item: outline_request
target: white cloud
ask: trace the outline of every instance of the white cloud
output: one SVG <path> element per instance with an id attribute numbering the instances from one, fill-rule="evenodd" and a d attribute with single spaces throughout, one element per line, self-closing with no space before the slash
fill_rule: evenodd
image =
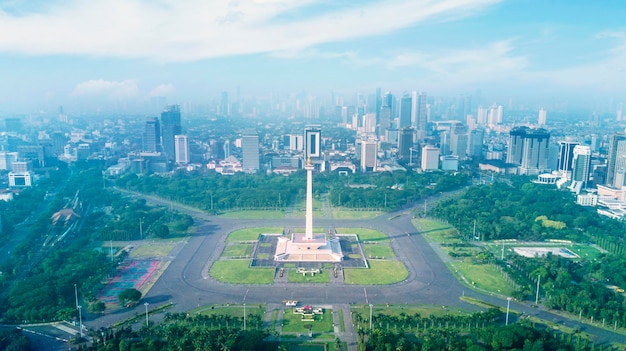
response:
<path id="1" fill-rule="evenodd" d="M 156 97 L 167 96 L 173 93 L 175 89 L 173 85 L 171 84 L 160 84 L 151 90 L 148 96 L 152 97 Z"/>
<path id="2" fill-rule="evenodd" d="M 48 4 L 44 12 L 15 15 L 0 11 L 0 33 L 12 33 L 0 37 L 0 52 L 22 53 L 34 55 L 45 54 L 69 54 L 137 58 L 142 57 L 165 61 L 190 61 L 230 55 L 298 50 L 325 43 L 387 33 L 428 21 L 456 18 L 473 14 L 500 0 L 382 0 L 334 10 L 323 0 L 259 0 L 247 1 L 163 0 L 158 2 L 146 0 L 94 0 L 88 1 L 71 0 Z M 306 18 L 289 19 L 290 11 L 308 11 Z M 304 6 L 316 6 L 324 11 L 316 15 L 315 10 Z"/>
<path id="3" fill-rule="evenodd" d="M 115 81 L 99 80 L 89 80 L 77 84 L 70 96 L 79 97 L 104 97 L 114 99 L 124 99 L 137 97 L 139 93 L 137 82 L 133 80 Z"/>

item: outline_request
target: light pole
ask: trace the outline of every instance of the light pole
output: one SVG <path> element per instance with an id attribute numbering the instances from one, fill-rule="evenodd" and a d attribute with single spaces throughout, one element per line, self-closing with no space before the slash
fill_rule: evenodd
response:
<path id="1" fill-rule="evenodd" d="M 82 317 L 82 306 L 80 305 L 77 306 L 79 313 L 79 325 L 81 339 L 83 336 Z"/>
<path id="2" fill-rule="evenodd" d="M 76 307 L 77 309 L 79 305 L 78 304 L 77 286 L 77 284 L 74 284 L 75 295 Z"/>
<path id="3" fill-rule="evenodd" d="M 505 325 L 508 325 L 509 319 L 509 315 L 510 305 L 511 297 L 507 297 L 507 307 L 506 316 Z"/>
<path id="4" fill-rule="evenodd" d="M 369 304 L 370 311 L 369 322 L 369 328 L 371 332 L 372 329 L 372 312 L 373 304 Z"/>
<path id="5" fill-rule="evenodd" d="M 246 305 L 244 302 L 243 307 L 244 311 L 243 320 L 243 330 L 246 331 Z"/>
<path id="6" fill-rule="evenodd" d="M 146 325 L 147 328 L 149 323 L 148 314 L 148 307 L 149 303 L 147 302 L 144 303 L 145 309 Z"/>

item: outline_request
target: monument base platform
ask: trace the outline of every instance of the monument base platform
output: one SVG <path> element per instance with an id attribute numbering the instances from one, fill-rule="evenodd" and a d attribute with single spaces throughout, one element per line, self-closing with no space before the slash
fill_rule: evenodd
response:
<path id="1" fill-rule="evenodd" d="M 291 238 L 283 237 L 278 238 L 275 256 L 274 257 L 275 261 L 282 262 L 341 262 L 343 258 L 340 242 L 338 238 L 327 239 L 324 234 L 318 235 L 314 235 L 313 238 L 306 238 L 306 234 L 294 233 Z"/>

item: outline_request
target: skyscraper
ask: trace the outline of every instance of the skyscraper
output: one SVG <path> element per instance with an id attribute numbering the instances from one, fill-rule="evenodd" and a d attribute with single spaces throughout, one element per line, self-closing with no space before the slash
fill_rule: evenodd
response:
<path id="1" fill-rule="evenodd" d="M 242 152 L 242 167 L 245 172 L 253 173 L 260 169 L 259 139 L 258 135 L 255 131 L 251 130 L 243 133 L 241 142 Z"/>
<path id="2" fill-rule="evenodd" d="M 422 152 L 421 169 L 425 171 L 428 170 L 435 170 L 439 168 L 439 149 L 436 147 L 427 145 L 422 148 Z"/>
<path id="3" fill-rule="evenodd" d="M 363 140 L 361 143 L 361 169 L 363 172 L 376 171 L 377 157 L 377 142 L 374 140 Z"/>
<path id="4" fill-rule="evenodd" d="M 175 135 L 175 163 L 185 164 L 189 163 L 189 150 L 188 139 L 186 135 Z"/>
<path id="5" fill-rule="evenodd" d="M 538 117 L 538 127 L 545 127 L 546 123 L 546 111 L 543 107 L 539 110 Z"/>
<path id="6" fill-rule="evenodd" d="M 475 129 L 471 131 L 469 139 L 469 156 L 475 159 L 482 159 L 482 151 L 484 136 L 484 129 Z"/>
<path id="7" fill-rule="evenodd" d="M 510 130 L 510 135 L 506 162 L 512 164 L 519 166 L 520 174 L 536 174 L 541 171 L 548 170 L 549 158 L 549 143 L 550 133 L 543 129 L 531 129 L 527 127 L 517 127 Z"/>
<path id="8" fill-rule="evenodd" d="M 161 114 L 162 146 L 168 160 L 170 161 L 174 161 L 176 156 L 175 151 L 175 136 L 181 134 L 181 117 L 179 105 L 170 105 L 165 108 Z"/>
<path id="9" fill-rule="evenodd" d="M 411 162 L 413 161 L 409 159 L 411 154 L 411 150 L 413 147 L 413 129 L 409 127 L 405 127 L 400 130 L 398 141 L 398 158 L 405 161 Z"/>
<path id="10" fill-rule="evenodd" d="M 587 187 L 586 186 L 589 180 L 590 171 L 591 167 L 591 151 L 590 146 L 576 145 L 573 150 L 573 155 L 572 180 L 579 181 L 583 183 L 583 187 Z"/>
<path id="11" fill-rule="evenodd" d="M 314 165 L 322 160 L 321 145 L 321 133 L 320 126 L 316 125 L 307 125 L 304 130 L 305 161 L 304 164 L 310 159 Z"/>
<path id="12" fill-rule="evenodd" d="M 548 170 L 549 150 L 549 142 L 550 134 L 544 129 L 529 129 L 524 139 L 522 161 L 520 167 L 520 174 L 537 174 L 542 171 Z"/>
<path id="13" fill-rule="evenodd" d="M 607 174 L 606 184 L 615 187 L 620 188 L 625 184 L 616 184 L 615 182 L 617 172 L 623 172 L 626 168 L 626 133 L 615 133 L 612 138 L 609 147 L 608 161 Z"/>
<path id="14" fill-rule="evenodd" d="M 450 134 L 450 149 L 451 153 L 458 156 L 461 160 L 467 158 L 468 135 L 468 131 L 466 126 L 460 123 L 452 126 Z"/>
<path id="15" fill-rule="evenodd" d="M 558 163 L 557 170 L 563 173 L 571 172 L 572 171 L 574 152 L 575 147 L 580 144 L 578 142 L 570 141 L 559 141 L 559 150 Z"/>
<path id="16" fill-rule="evenodd" d="M 412 98 L 410 94 L 405 94 L 400 101 L 400 108 L 399 115 L 398 128 L 411 127 L 412 123 L 411 124 L 412 108 Z"/>
<path id="17" fill-rule="evenodd" d="M 417 104 L 416 102 L 415 122 L 414 126 L 418 132 L 419 140 L 424 139 L 427 135 L 428 112 L 427 107 L 428 102 L 426 93 L 421 92 L 416 96 Z"/>
<path id="18" fill-rule="evenodd" d="M 142 150 L 145 152 L 152 152 L 152 153 L 160 151 L 160 124 L 158 118 L 154 117 L 147 120 L 145 125 L 144 130 L 142 141 Z"/>

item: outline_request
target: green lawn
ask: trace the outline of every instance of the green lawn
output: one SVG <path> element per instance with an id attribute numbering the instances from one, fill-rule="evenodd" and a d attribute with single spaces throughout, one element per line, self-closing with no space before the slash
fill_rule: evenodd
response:
<path id="1" fill-rule="evenodd" d="M 470 312 L 454 306 L 428 305 L 374 305 L 372 311 L 373 316 L 380 315 L 394 316 L 399 317 L 401 314 L 410 315 L 418 314 L 422 316 L 428 316 L 432 315 L 438 317 L 446 315 L 470 315 Z M 367 320 L 369 319 L 369 305 L 356 305 L 351 307 L 351 311 L 358 313 Z"/>
<path id="2" fill-rule="evenodd" d="M 278 227 L 258 227 L 254 228 L 247 228 L 238 230 L 230 233 L 227 238 L 227 242 L 243 241 L 247 241 L 258 240 L 259 234 L 265 233 L 269 234 L 273 234 L 282 233 L 283 229 Z"/>
<path id="3" fill-rule="evenodd" d="M 371 219 L 376 217 L 384 213 L 380 211 L 360 211 L 332 208 L 333 219 Z"/>
<path id="4" fill-rule="evenodd" d="M 285 218 L 285 213 L 281 210 L 244 210 L 240 211 L 232 211 L 226 212 L 219 214 L 220 217 L 238 219 L 281 219 Z"/>
<path id="5" fill-rule="evenodd" d="M 304 334 L 308 332 L 309 329 L 304 326 L 307 325 L 311 325 L 313 333 L 331 333 L 334 331 L 333 324 L 332 310 L 324 309 L 323 315 L 316 315 L 313 322 L 308 321 L 304 322 L 301 319 L 301 315 L 293 313 L 293 309 L 288 308 L 284 310 L 282 332 L 299 332 Z"/>
<path id="6" fill-rule="evenodd" d="M 408 271 L 403 263 L 399 261 L 369 261 L 370 267 L 369 269 L 344 269 L 344 282 L 347 284 L 357 284 L 378 285 L 391 284 L 403 281 L 408 277 Z"/>
<path id="7" fill-rule="evenodd" d="M 495 266 L 484 264 L 474 264 L 458 261 L 454 261 L 453 267 L 449 267 L 455 275 L 459 276 L 454 267 L 462 274 L 465 276 L 469 283 L 478 288 L 498 293 L 507 296 L 511 296 L 515 290 L 515 287 L 506 281 L 502 274 L 498 270 Z"/>
<path id="8" fill-rule="evenodd" d="M 381 242 L 390 241 L 389 237 L 384 233 L 376 230 L 364 228 L 337 228 L 336 230 L 338 234 L 357 234 L 360 241 L 377 241 Z"/>
<path id="9" fill-rule="evenodd" d="M 291 283 L 328 283 L 330 278 L 328 273 L 325 270 L 312 276 L 308 274 L 304 276 L 302 274 L 298 273 L 294 270 L 290 270 L 288 274 L 288 282 Z"/>
<path id="10" fill-rule="evenodd" d="M 225 283 L 248 284 L 269 284 L 273 283 L 275 270 L 272 268 L 249 268 L 250 260 L 221 260 L 213 263 L 209 273 L 215 279 Z"/>
<path id="11" fill-rule="evenodd" d="M 231 257 L 236 257 L 247 256 L 251 255 L 254 248 L 254 244 L 233 244 L 231 243 L 225 247 L 223 253 L 222 251 L 222 256 Z"/>
<path id="12" fill-rule="evenodd" d="M 243 304 L 231 304 L 227 306 L 223 305 L 215 305 L 203 306 L 189 311 L 189 314 L 218 315 L 224 315 L 236 317 L 243 317 Z M 265 311 L 265 305 L 254 305 L 246 304 L 246 316 L 255 315 L 264 315 Z"/>
<path id="13" fill-rule="evenodd" d="M 429 219 L 421 219 L 417 218 L 412 220 L 413 223 L 420 233 L 435 242 L 448 242 L 454 240 L 460 240 L 460 239 L 453 227 L 448 224 Z"/>
<path id="14" fill-rule="evenodd" d="M 394 251 L 389 245 L 385 244 L 365 244 L 363 246 L 365 250 L 367 257 L 372 257 L 385 258 L 387 259 L 395 257 Z"/>
<path id="15" fill-rule="evenodd" d="M 160 257 L 167 256 L 176 245 L 176 243 L 172 242 L 165 242 L 161 243 L 157 242 L 145 242 L 130 252 L 129 257 L 134 258 Z M 108 254 L 108 248 L 104 247 L 104 252 Z"/>

